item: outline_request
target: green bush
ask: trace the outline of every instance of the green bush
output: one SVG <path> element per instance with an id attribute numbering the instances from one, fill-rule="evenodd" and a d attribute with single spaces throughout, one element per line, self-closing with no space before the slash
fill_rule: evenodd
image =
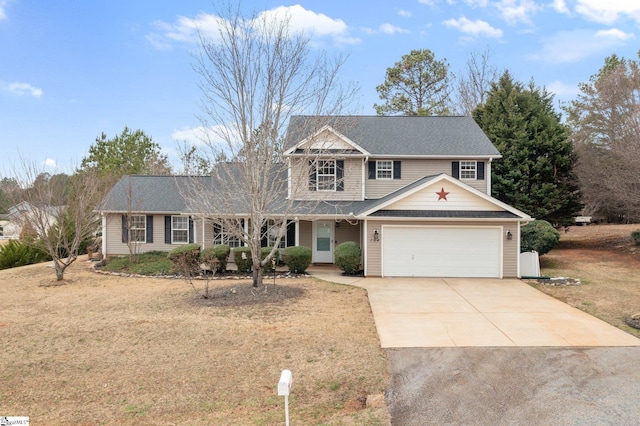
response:
<path id="1" fill-rule="evenodd" d="M 218 245 L 216 246 L 210 247 L 202 250 L 200 254 L 200 261 L 207 265 L 211 265 L 216 264 L 215 272 L 225 272 L 227 267 L 228 260 L 230 253 L 230 247 L 227 245 Z"/>
<path id="2" fill-rule="evenodd" d="M 304 273 L 310 264 L 312 259 L 312 251 L 310 248 L 301 246 L 292 246 L 284 249 L 283 256 L 283 260 L 285 264 L 288 268 L 290 272 L 295 273 Z"/>
<path id="3" fill-rule="evenodd" d="M 640 230 L 638 231 L 633 231 L 631 234 L 631 236 L 635 242 L 636 245 L 640 245 Z"/>
<path id="4" fill-rule="evenodd" d="M 167 252 L 161 251 L 151 251 L 149 252 L 141 253 L 136 256 L 136 261 L 131 264 L 129 256 L 113 257 L 108 259 L 102 269 L 106 271 L 124 273 L 130 273 L 134 274 L 155 276 L 162 275 L 166 275 L 176 272 L 171 261 L 168 257 Z"/>
<path id="5" fill-rule="evenodd" d="M 251 272 L 252 268 L 252 262 L 251 251 L 249 247 L 239 247 L 234 249 L 234 261 L 236 264 L 238 272 L 243 273 L 247 273 Z M 244 258 L 242 257 L 244 252 Z"/>
<path id="6" fill-rule="evenodd" d="M 200 265 L 200 244 L 187 244 L 178 247 L 170 251 L 168 255 L 176 270 L 182 273 L 186 276 L 192 276 L 197 275 L 201 272 Z"/>
<path id="7" fill-rule="evenodd" d="M 0 247 L 0 270 L 33 264 L 51 260 L 51 257 L 45 252 L 32 246 L 26 245 L 17 240 L 10 240 L 5 244 Z"/>
<path id="8" fill-rule="evenodd" d="M 335 263 L 344 273 L 350 275 L 358 272 L 361 260 L 361 248 L 356 242 L 347 241 L 336 246 L 335 251 Z"/>
<path id="9" fill-rule="evenodd" d="M 534 250 L 541 256 L 547 253 L 558 245 L 560 238 L 560 234 L 549 222 L 542 220 L 535 220 L 521 228 L 521 252 L 526 252 Z"/>
<path id="10" fill-rule="evenodd" d="M 261 260 L 263 260 L 268 256 L 272 249 L 272 247 L 262 247 L 261 250 Z M 272 270 L 274 270 L 272 261 L 270 262 L 269 262 L 262 268 L 264 273 L 269 273 L 274 271 Z M 276 258 L 276 264 L 278 260 L 278 254 L 277 250 L 274 254 L 275 260 Z"/>

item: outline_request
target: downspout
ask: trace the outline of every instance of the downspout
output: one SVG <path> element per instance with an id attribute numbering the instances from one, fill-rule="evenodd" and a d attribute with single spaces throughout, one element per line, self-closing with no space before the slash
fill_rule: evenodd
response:
<path id="1" fill-rule="evenodd" d="M 487 165 L 487 169 L 485 172 L 486 177 L 487 181 L 487 194 L 492 197 L 491 180 L 491 168 L 492 158 L 490 157 L 488 162 Z"/>

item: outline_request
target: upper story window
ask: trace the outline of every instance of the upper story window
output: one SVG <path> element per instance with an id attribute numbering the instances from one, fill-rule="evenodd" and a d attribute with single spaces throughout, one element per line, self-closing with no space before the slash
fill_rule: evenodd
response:
<path id="1" fill-rule="evenodd" d="M 381 180 L 388 179 L 393 179 L 393 161 L 389 161 L 383 160 L 385 161 L 376 161 L 376 178 Z"/>
<path id="2" fill-rule="evenodd" d="M 189 218 L 186 216 L 172 216 L 172 227 L 171 231 L 172 239 L 172 243 L 176 244 L 183 243 L 185 244 L 189 242 Z"/>
<path id="3" fill-rule="evenodd" d="M 344 160 L 323 159 L 319 159 L 315 161 L 309 161 L 310 170 L 309 173 L 309 191 L 315 191 L 331 192 L 336 191 L 344 191 Z"/>
<path id="4" fill-rule="evenodd" d="M 477 161 L 460 161 L 460 180 L 475 180 L 477 177 Z"/>
<path id="5" fill-rule="evenodd" d="M 133 215 L 130 217 L 129 234 L 128 232 L 130 242 L 146 242 L 146 224 L 147 220 L 145 215 Z"/>

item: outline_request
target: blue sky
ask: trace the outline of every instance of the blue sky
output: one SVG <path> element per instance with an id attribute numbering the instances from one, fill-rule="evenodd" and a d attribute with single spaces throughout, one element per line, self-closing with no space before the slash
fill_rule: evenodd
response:
<path id="1" fill-rule="evenodd" d="M 198 129 L 201 96 L 191 54 L 198 48 L 195 27 L 214 32 L 209 14 L 214 13 L 211 0 L 168 1 L 136 0 L 90 0 L 84 1 L 0 0 L 0 177 L 13 175 L 12 169 L 24 159 L 37 164 L 50 173 L 72 172 L 72 165 L 78 165 L 97 136 L 104 132 L 111 138 L 127 127 L 143 130 L 155 140 L 177 165 L 176 142 L 194 140 L 194 129 Z M 629 58 L 636 58 L 640 33 L 640 0 L 447 0 L 299 1 L 243 0 L 243 8 L 250 12 L 288 8 L 294 27 L 306 29 L 316 48 L 350 56 L 340 78 L 358 83 L 360 90 L 355 104 L 361 114 L 374 114 L 373 104 L 379 101 L 375 87 L 384 81 L 385 70 L 413 49 L 431 49 L 438 59 L 447 59 L 453 72 L 461 71 L 471 51 L 490 51 L 492 64 L 501 69 L 508 69 L 516 79 L 526 83 L 531 79 L 556 94 L 556 101 L 567 101 L 576 97 L 578 83 L 587 81 L 602 65 L 605 57 L 614 53 Z"/>

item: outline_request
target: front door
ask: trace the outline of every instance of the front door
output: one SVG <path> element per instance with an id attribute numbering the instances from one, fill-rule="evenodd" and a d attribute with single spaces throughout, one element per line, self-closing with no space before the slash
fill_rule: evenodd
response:
<path id="1" fill-rule="evenodd" d="M 334 221 L 313 221 L 314 227 L 313 263 L 333 263 Z"/>

